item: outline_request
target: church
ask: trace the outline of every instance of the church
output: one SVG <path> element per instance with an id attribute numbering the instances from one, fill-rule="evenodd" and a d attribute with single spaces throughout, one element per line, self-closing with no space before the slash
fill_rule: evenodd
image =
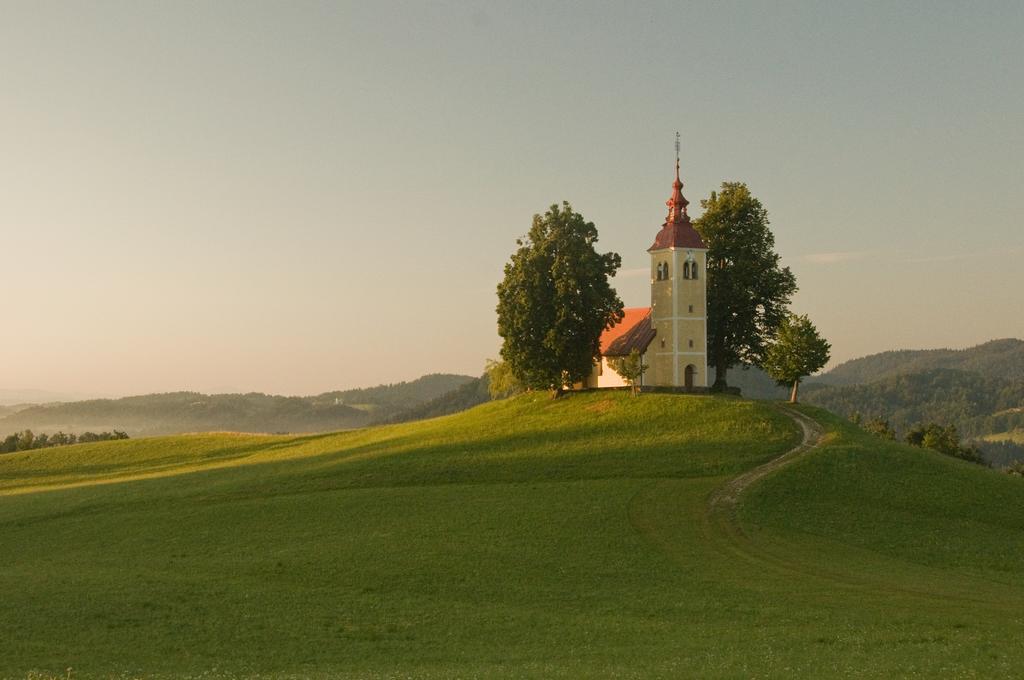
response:
<path id="1" fill-rule="evenodd" d="M 706 289 L 706 245 L 691 223 L 687 210 L 688 202 L 683 196 L 677 154 L 675 178 L 667 205 L 668 213 L 650 248 L 651 303 L 649 307 L 626 308 L 624 318 L 614 326 L 605 330 L 600 339 L 601 357 L 583 386 L 591 388 L 622 387 L 627 383 L 608 363 L 609 358 L 629 355 L 633 349 L 639 351 L 647 368 L 640 381 L 641 386 L 692 389 L 697 390 L 708 387 Z"/>

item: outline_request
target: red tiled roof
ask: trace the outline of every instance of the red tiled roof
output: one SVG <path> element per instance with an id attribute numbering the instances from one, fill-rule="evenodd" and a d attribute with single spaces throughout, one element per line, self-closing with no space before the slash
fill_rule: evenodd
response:
<path id="1" fill-rule="evenodd" d="M 606 353 L 607 356 L 628 356 L 634 348 L 643 355 L 657 333 L 652 326 L 650 315 L 642 319 L 628 331 L 622 335 L 610 344 Z"/>
<path id="2" fill-rule="evenodd" d="M 655 336 L 655 332 L 651 325 L 650 316 L 651 307 L 624 308 L 624 317 L 619 323 L 603 332 L 600 340 L 601 344 L 601 354 L 607 356 L 626 356 L 635 348 L 643 353 Z"/>

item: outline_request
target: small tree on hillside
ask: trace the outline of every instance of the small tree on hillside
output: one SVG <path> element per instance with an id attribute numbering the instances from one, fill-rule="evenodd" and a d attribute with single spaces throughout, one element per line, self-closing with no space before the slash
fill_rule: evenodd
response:
<path id="1" fill-rule="evenodd" d="M 490 359 L 486 363 L 485 371 L 488 381 L 488 391 L 492 399 L 502 399 L 518 393 L 523 390 L 522 386 L 512 373 L 507 362 Z"/>
<path id="2" fill-rule="evenodd" d="M 631 389 L 633 396 L 638 396 L 640 383 L 643 374 L 649 366 L 643 363 L 643 358 L 639 351 L 633 348 L 628 356 L 620 357 L 608 357 L 608 364 L 627 382 Z"/>
<path id="3" fill-rule="evenodd" d="M 792 386 L 790 403 L 797 403 L 799 386 L 802 379 L 823 368 L 830 358 L 830 344 L 820 336 L 817 330 L 806 315 L 790 315 L 779 325 L 776 341 L 768 347 L 763 362 L 763 369 L 781 385 Z"/>
<path id="4" fill-rule="evenodd" d="M 870 433 L 887 440 L 895 441 L 897 436 L 895 431 L 890 424 L 888 420 L 878 416 L 869 420 L 862 425 L 863 429 Z"/>
<path id="5" fill-rule="evenodd" d="M 565 385 L 582 381 L 588 376 L 599 353 L 601 332 L 623 318 L 623 304 L 609 282 L 621 265 L 621 259 L 617 253 L 596 253 L 594 246 L 598 239 L 597 228 L 565 203 L 552 206 L 543 216 L 535 214 L 529 236 L 516 242 L 520 246 L 505 267 L 505 277 L 498 287 L 498 331 L 504 341 L 500 354 L 517 380 L 526 388 L 551 390 L 553 396 L 558 396 Z"/>
<path id="6" fill-rule="evenodd" d="M 742 182 L 724 182 L 720 192 L 701 202 L 705 213 L 693 222 L 708 248 L 707 258 L 708 360 L 715 368 L 714 389 L 725 389 L 727 369 L 738 364 L 760 365 L 766 349 L 786 315 L 790 299 L 797 288 L 794 276 L 788 267 L 780 267 L 780 257 L 774 250 L 774 237 L 769 227 L 767 211 Z"/>
<path id="7" fill-rule="evenodd" d="M 946 426 L 935 423 L 920 424 L 907 433 L 906 442 L 910 445 L 933 450 L 946 455 L 959 458 L 981 465 L 989 465 L 982 453 L 975 447 L 967 445 L 961 445 L 961 439 L 956 427 L 952 425 Z"/>

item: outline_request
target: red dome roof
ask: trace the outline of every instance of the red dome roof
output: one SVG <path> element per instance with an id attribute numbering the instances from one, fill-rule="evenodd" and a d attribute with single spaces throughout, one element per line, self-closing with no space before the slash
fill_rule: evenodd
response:
<path id="1" fill-rule="evenodd" d="M 698 232 L 693 227 L 687 213 L 688 200 L 681 194 L 683 185 L 679 175 L 679 163 L 677 159 L 676 168 L 676 177 L 673 183 L 673 192 L 666 204 L 669 210 L 666 220 L 661 229 L 656 236 L 655 243 L 647 250 L 652 251 L 674 247 L 679 248 L 686 248 L 707 249 Z"/>

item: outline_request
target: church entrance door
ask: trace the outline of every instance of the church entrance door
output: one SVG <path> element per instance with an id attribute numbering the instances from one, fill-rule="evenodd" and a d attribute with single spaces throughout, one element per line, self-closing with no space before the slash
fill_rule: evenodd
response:
<path id="1" fill-rule="evenodd" d="M 693 388 L 694 386 L 695 367 L 692 365 L 687 365 L 685 369 L 684 378 L 684 384 L 686 388 Z"/>

